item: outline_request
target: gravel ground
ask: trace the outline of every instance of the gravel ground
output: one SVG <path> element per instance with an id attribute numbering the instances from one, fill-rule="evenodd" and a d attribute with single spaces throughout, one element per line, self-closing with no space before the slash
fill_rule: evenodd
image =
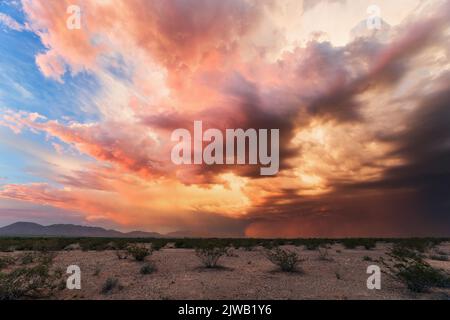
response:
<path id="1" fill-rule="evenodd" d="M 365 250 L 361 249 L 347 250 L 337 244 L 328 250 L 330 261 L 320 260 L 318 251 L 309 251 L 301 247 L 286 247 L 291 250 L 296 251 L 303 260 L 300 264 L 301 270 L 294 273 L 280 272 L 263 254 L 262 247 L 247 251 L 240 249 L 233 251 L 233 255 L 223 257 L 219 262 L 221 269 L 204 269 L 192 249 L 161 249 L 148 258 L 158 269 L 153 273 L 148 275 L 139 274 L 143 262 L 135 262 L 129 258 L 125 260 L 119 260 L 114 251 L 69 251 L 59 252 L 54 261 L 54 266 L 65 270 L 70 265 L 79 265 L 82 273 L 82 290 L 61 290 L 56 293 L 56 299 L 296 299 L 450 299 L 450 290 L 436 289 L 424 294 L 413 294 L 402 284 L 382 273 L 382 290 L 368 290 L 366 284 L 368 275 L 366 271 L 368 266 L 378 262 L 364 261 L 365 255 L 375 260 L 385 255 L 387 244 L 379 244 L 375 250 Z M 112 277 L 117 278 L 122 288 L 109 294 L 102 294 L 101 289 L 106 280 Z M 433 266 L 450 271 L 450 262 L 442 261 L 429 261 Z M 442 245 L 439 249 L 450 254 L 450 244 Z"/>

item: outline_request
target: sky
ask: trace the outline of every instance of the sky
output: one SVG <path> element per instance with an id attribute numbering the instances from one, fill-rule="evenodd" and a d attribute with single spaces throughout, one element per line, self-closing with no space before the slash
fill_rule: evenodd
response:
<path id="1" fill-rule="evenodd" d="M 30 221 L 43 224 L 64 223 L 101 226 L 126 231 L 139 229 L 164 233 L 182 231 L 201 236 L 231 237 L 357 237 L 450 236 L 450 0 L 115 0 L 0 0 L 0 227 L 18 221 Z M 280 170 L 275 176 L 261 176 L 257 167 L 250 165 L 176 165 L 171 160 L 171 133 L 178 128 L 192 128 L 194 120 L 201 120 L 207 128 L 280 129 Z M 66 22 L 74 16 L 66 10 L 75 3 L 80 9 L 80 28 L 69 28 Z M 370 29 L 367 21 L 372 18 L 368 9 L 373 4 L 378 9 L 382 28 Z"/>

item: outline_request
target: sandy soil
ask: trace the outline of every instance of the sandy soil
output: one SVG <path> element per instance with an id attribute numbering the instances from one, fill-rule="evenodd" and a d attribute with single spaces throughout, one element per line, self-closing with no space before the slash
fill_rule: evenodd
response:
<path id="1" fill-rule="evenodd" d="M 146 259 L 156 264 L 157 271 L 148 275 L 142 275 L 139 271 L 143 263 L 131 259 L 119 260 L 114 251 L 93 252 L 71 251 L 59 252 L 53 265 L 64 270 L 70 265 L 79 265 L 82 273 L 82 290 L 63 289 L 56 294 L 56 299 L 450 299 L 450 290 L 436 289 L 424 294 L 413 294 L 402 284 L 384 274 L 382 274 L 382 290 L 368 290 L 366 284 L 368 275 L 366 271 L 368 266 L 377 263 L 363 260 L 364 255 L 376 259 L 385 255 L 387 244 L 379 244 L 375 250 L 365 250 L 361 249 L 347 250 L 337 244 L 327 251 L 332 261 L 319 260 L 319 251 L 308 251 L 301 247 L 287 247 L 297 252 L 304 261 L 300 264 L 302 271 L 293 274 L 280 272 L 262 253 L 262 248 L 256 248 L 252 251 L 234 250 L 233 256 L 224 256 L 219 263 L 223 268 L 217 269 L 204 269 L 194 250 L 184 249 L 162 249 Z M 117 277 L 124 288 L 107 295 L 100 293 L 102 286 L 109 277 Z M 434 266 L 450 271 L 450 262 L 428 261 Z M 450 244 L 440 246 L 440 250 L 450 254 Z"/>

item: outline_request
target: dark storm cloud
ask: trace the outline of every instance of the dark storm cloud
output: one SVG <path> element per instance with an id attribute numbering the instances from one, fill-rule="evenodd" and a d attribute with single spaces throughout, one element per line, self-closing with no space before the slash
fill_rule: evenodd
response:
<path id="1" fill-rule="evenodd" d="M 450 236 L 450 72 L 431 80 L 432 94 L 415 93 L 403 101 L 403 105 L 418 105 L 402 124 L 403 129 L 395 134 L 379 133 L 373 139 L 394 145 L 394 152 L 385 155 L 386 159 L 391 158 L 402 159 L 401 164 L 386 167 L 380 179 L 372 182 L 330 181 L 334 189 L 330 193 L 315 197 L 302 197 L 294 190 L 287 189 L 269 197 L 251 212 L 252 221 L 246 231 L 248 235 L 258 234 L 270 237 L 280 234 L 291 237 L 308 236 Z M 438 48 L 448 51 L 449 39 L 445 32 L 448 25 L 447 13 L 415 24 L 401 31 L 401 36 L 387 46 L 365 39 L 359 39 L 341 50 L 348 50 L 345 55 L 332 48 L 323 47 L 315 51 L 315 60 L 326 66 L 327 59 L 339 62 L 344 56 L 350 59 L 368 59 L 371 63 L 369 70 L 354 78 L 348 77 L 345 70 L 338 70 L 342 80 L 336 87 L 309 103 L 309 113 L 336 121 L 356 121 L 363 123 L 371 119 L 362 119 L 358 111 L 363 106 L 355 102 L 357 95 L 375 88 L 392 92 L 414 67 L 415 59 L 427 49 Z M 369 161 L 365 166 L 377 166 Z"/>

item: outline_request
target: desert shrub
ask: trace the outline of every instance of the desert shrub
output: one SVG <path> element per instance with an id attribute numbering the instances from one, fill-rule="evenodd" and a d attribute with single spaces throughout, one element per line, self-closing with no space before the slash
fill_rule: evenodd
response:
<path id="1" fill-rule="evenodd" d="M 152 254 L 152 250 L 142 245 L 138 245 L 134 244 L 127 247 L 127 249 L 128 253 L 137 261 L 144 261 L 146 257 Z"/>
<path id="2" fill-rule="evenodd" d="M 0 273 L 0 300 L 16 300 L 26 298 L 41 298 L 50 296 L 57 285 L 55 282 L 59 279 L 60 275 L 56 273 L 51 273 L 49 265 L 41 263 L 32 267 L 23 267 L 15 269 L 8 273 Z"/>
<path id="3" fill-rule="evenodd" d="M 347 239 L 342 239 L 341 242 L 346 249 L 355 249 L 358 247 L 363 247 L 367 250 L 371 250 L 375 248 L 376 246 L 377 241 L 375 239 L 349 238 Z"/>
<path id="4" fill-rule="evenodd" d="M 108 278 L 102 286 L 101 291 L 102 294 L 109 294 L 116 290 L 122 290 L 123 288 L 123 286 L 122 286 L 117 278 L 110 278 L 112 277 Z"/>
<path id="5" fill-rule="evenodd" d="M 57 254 L 54 252 L 46 252 L 38 255 L 36 258 L 38 262 L 38 263 L 49 266 L 50 265 L 54 262 L 53 261 Z"/>
<path id="6" fill-rule="evenodd" d="M 20 262 L 23 266 L 24 265 L 30 264 L 34 262 L 34 255 L 31 253 L 26 253 L 22 255 L 20 259 L 22 261 Z"/>
<path id="7" fill-rule="evenodd" d="M 343 239 L 341 242 L 343 246 L 347 249 L 356 249 L 358 245 L 359 247 L 359 242 L 355 239 Z"/>
<path id="8" fill-rule="evenodd" d="M 305 248 L 308 250 L 312 250 L 310 251 L 316 250 L 321 246 L 325 245 L 326 243 L 326 241 L 321 239 L 306 239 L 305 242 Z"/>
<path id="9" fill-rule="evenodd" d="M 282 271 L 291 272 L 295 271 L 297 266 L 300 261 L 298 256 L 295 252 L 284 249 L 278 248 L 274 248 L 276 249 L 266 251 L 266 257 L 274 264 L 280 267 Z"/>
<path id="10" fill-rule="evenodd" d="M 322 246 L 318 248 L 319 256 L 319 260 L 326 261 L 330 261 L 334 260 L 330 257 L 328 250 L 329 249 L 325 246 Z"/>
<path id="11" fill-rule="evenodd" d="M 0 271 L 5 268 L 9 267 L 9 266 L 14 264 L 15 263 L 15 259 L 13 257 L 9 257 L 7 256 L 5 257 L 0 257 Z"/>
<path id="12" fill-rule="evenodd" d="M 153 249 L 151 250 L 158 251 L 165 246 L 166 246 L 167 243 L 164 241 L 155 241 L 151 243 L 151 247 Z"/>
<path id="13" fill-rule="evenodd" d="M 389 255 L 396 259 L 397 260 L 405 261 L 409 260 L 422 261 L 423 257 L 423 254 L 419 252 L 408 246 L 404 246 L 403 244 L 399 243 L 395 243 L 392 248 Z"/>
<path id="14" fill-rule="evenodd" d="M 368 262 L 373 261 L 371 257 L 367 256 L 364 256 L 363 259 L 363 261 L 370 261 Z"/>
<path id="15" fill-rule="evenodd" d="M 93 275 L 95 276 L 99 276 L 101 272 L 101 267 L 98 265 L 96 265 Z"/>
<path id="16" fill-rule="evenodd" d="M 196 250 L 196 254 L 206 268 L 216 268 L 218 264 L 219 259 L 224 255 L 226 254 L 226 250 L 225 248 L 217 247 L 205 247 L 203 248 L 197 248 Z"/>
<path id="17" fill-rule="evenodd" d="M 424 253 L 431 248 L 440 243 L 440 239 L 427 239 L 414 238 L 410 239 L 405 239 L 397 240 L 395 244 L 396 247 Z"/>
<path id="18" fill-rule="evenodd" d="M 394 266 L 393 273 L 398 279 L 405 283 L 410 290 L 416 292 L 424 292 L 433 287 L 450 288 L 450 279 L 449 275 L 442 271 L 431 267 L 428 263 L 413 260 L 409 263 L 398 264 Z"/>
<path id="19" fill-rule="evenodd" d="M 423 255 L 410 248 L 418 248 L 415 246 L 406 246 L 396 243 L 388 254 L 391 258 L 390 264 L 383 259 L 380 260 L 386 267 L 390 275 L 405 284 L 412 292 L 425 292 L 430 288 L 435 287 L 450 288 L 450 276 L 444 271 L 434 268 L 423 260 Z"/>
<path id="20" fill-rule="evenodd" d="M 49 251 L 44 251 L 40 252 L 29 252 L 25 253 L 19 258 L 21 265 L 27 265 L 35 263 L 46 265 L 51 265 L 56 255 L 56 253 Z"/>
<path id="21" fill-rule="evenodd" d="M 156 271 L 156 268 L 154 264 L 149 262 L 147 263 L 145 263 L 140 269 L 140 273 L 144 275 L 147 275 L 152 273 Z"/>
<path id="22" fill-rule="evenodd" d="M 362 239 L 362 246 L 367 250 L 371 250 L 376 248 L 377 242 L 376 240 L 370 239 Z"/>

